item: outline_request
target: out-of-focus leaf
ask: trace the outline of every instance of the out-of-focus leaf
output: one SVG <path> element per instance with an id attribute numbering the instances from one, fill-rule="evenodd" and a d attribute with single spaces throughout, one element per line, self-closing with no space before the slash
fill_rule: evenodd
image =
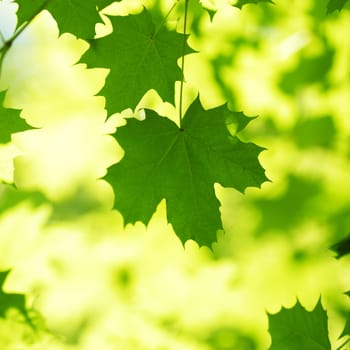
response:
<path id="1" fill-rule="evenodd" d="M 48 201 L 44 195 L 39 192 L 33 191 L 34 192 L 20 191 L 11 185 L 4 184 L 0 184 L 0 214 L 8 209 L 13 207 L 17 205 L 23 201 L 29 200 L 34 206 L 38 206 Z"/>
<path id="2" fill-rule="evenodd" d="M 308 57 L 301 55 L 298 65 L 293 69 L 284 73 L 282 76 L 280 83 L 280 86 L 282 90 L 289 94 L 293 94 L 301 87 L 306 85 L 310 85 L 316 83 L 322 83 L 326 84 L 327 74 L 330 70 L 332 66 L 334 57 L 334 50 L 326 47 L 323 53 L 314 57 Z"/>
<path id="3" fill-rule="evenodd" d="M 12 308 L 17 309 L 20 313 L 24 315 L 27 320 L 28 321 L 30 320 L 29 319 L 27 311 L 25 304 L 25 295 L 21 294 L 13 293 L 7 293 L 3 291 L 3 287 L 6 279 L 11 270 L 8 270 L 4 271 L 0 271 L 0 317 L 5 318 L 7 310 L 11 309 Z"/>
<path id="4" fill-rule="evenodd" d="M 290 227 L 299 223 L 306 217 L 309 217 L 315 210 L 313 202 L 315 198 L 322 190 L 321 185 L 308 179 L 291 175 L 288 180 L 288 187 L 286 191 L 273 198 L 259 198 L 254 200 L 253 202 L 255 206 L 260 212 L 261 220 L 259 228 L 256 232 L 264 232 L 265 230 L 276 229 L 280 229 L 284 231 Z"/>
<path id="5" fill-rule="evenodd" d="M 57 202 L 52 203 L 53 209 L 52 214 L 49 220 L 55 221 L 59 221 L 73 219 L 99 210 L 103 207 L 101 203 L 87 190 L 82 187 L 78 187 L 72 195 Z"/>
<path id="6" fill-rule="evenodd" d="M 235 349 L 244 350 L 254 350 L 257 348 L 254 340 L 250 337 L 241 333 L 238 330 L 229 328 L 221 328 L 217 329 L 210 333 L 205 342 L 209 345 L 210 349 L 221 350 L 231 350 Z"/>
<path id="7" fill-rule="evenodd" d="M 337 258 L 340 258 L 350 253 L 350 235 L 348 235 L 348 236 L 336 243 L 331 246 L 331 250 L 332 250 L 337 253 Z"/>
<path id="8" fill-rule="evenodd" d="M 296 125 L 293 131 L 293 141 L 301 148 L 319 147 L 331 149 L 334 145 L 335 139 L 337 131 L 333 118 L 329 116 L 325 116 L 323 117 L 302 120 Z"/>
<path id="9" fill-rule="evenodd" d="M 264 2 L 267 2 L 273 4 L 275 3 L 271 0 L 238 0 L 238 1 L 234 6 L 239 8 L 241 9 L 244 5 L 249 4 L 256 4 Z"/>
<path id="10" fill-rule="evenodd" d="M 342 10 L 345 5 L 349 0 L 329 0 L 327 7 L 327 13 L 331 13 L 338 10 L 338 11 Z"/>
<path id="11" fill-rule="evenodd" d="M 350 205 L 346 205 L 345 207 L 338 209 L 335 213 L 331 213 L 327 219 L 327 223 L 332 228 L 333 234 L 332 232 L 333 242 L 341 241 L 346 233 L 350 232 Z"/>

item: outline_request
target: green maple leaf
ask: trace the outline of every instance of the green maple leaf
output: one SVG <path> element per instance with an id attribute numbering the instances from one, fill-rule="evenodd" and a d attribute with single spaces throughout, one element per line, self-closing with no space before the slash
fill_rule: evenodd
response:
<path id="1" fill-rule="evenodd" d="M 32 326 L 31 321 L 29 318 L 25 304 L 25 295 L 21 294 L 13 293 L 5 293 L 3 290 L 3 286 L 5 281 L 7 277 L 11 270 L 7 270 L 5 271 L 0 271 L 0 317 L 5 318 L 7 310 L 12 308 L 17 309 L 20 313 L 24 315 L 28 323 Z"/>
<path id="2" fill-rule="evenodd" d="M 269 319 L 269 331 L 272 339 L 272 343 L 269 350 L 293 350 L 297 349 L 304 350 L 331 350 L 331 345 L 328 336 L 328 328 L 327 323 L 328 319 L 326 311 L 322 307 L 320 300 L 311 312 L 307 311 L 298 301 L 293 308 L 289 309 L 282 308 L 280 312 L 274 315 L 268 315 Z"/>
<path id="3" fill-rule="evenodd" d="M 167 118 L 161 117 L 152 111 L 146 110 L 146 119 L 142 121 L 133 119 L 128 121 L 127 125 L 117 129 L 116 138 L 125 151 L 125 156 L 121 161 L 110 168 L 106 177 L 115 191 L 115 206 L 123 215 L 126 223 L 138 221 L 148 223 L 159 202 L 164 198 L 166 199 L 168 220 L 183 243 L 192 238 L 201 245 L 210 246 L 216 239 L 216 231 L 222 227 L 219 210 L 219 202 L 215 195 L 214 184 L 219 182 L 222 186 L 231 187 L 243 192 L 247 186 L 259 186 L 267 179 L 257 157 L 263 149 L 252 143 L 243 143 L 236 136 L 232 136 L 228 130 L 235 123 L 238 130 L 244 125 L 242 113 L 229 111 L 225 105 L 209 110 L 203 110 L 198 98 L 185 114 L 181 128 Z"/>
<path id="4" fill-rule="evenodd" d="M 148 10 L 144 9 L 140 14 L 135 15 L 110 17 L 114 30 L 110 35 L 90 42 L 91 46 L 82 58 L 82 62 L 87 63 L 91 67 L 103 67 L 111 69 L 101 93 L 106 97 L 106 108 L 111 113 L 120 111 L 130 107 L 134 108 L 146 92 L 154 88 L 165 101 L 174 103 L 174 81 L 181 80 L 182 74 L 176 60 L 183 54 L 183 47 L 184 35 L 169 30 L 163 26 L 157 31 Z M 184 54 L 191 52 L 187 45 Z"/>
<path id="5" fill-rule="evenodd" d="M 69 32 L 81 38 L 93 38 L 95 34 L 95 23 L 103 23 L 102 19 L 98 13 L 98 9 L 101 9 L 114 2 L 114 0 L 17 0 L 19 7 L 17 13 L 19 26 L 20 25 L 25 22 L 32 20 L 35 15 L 45 9 L 48 10 L 57 22 L 60 32 Z"/>
<path id="6" fill-rule="evenodd" d="M 271 0 L 238 0 L 238 2 L 236 4 L 232 5 L 241 9 L 244 5 L 249 4 L 257 4 L 261 2 L 268 2 L 273 4 L 275 3 Z"/>
<path id="7" fill-rule="evenodd" d="M 14 109 L 4 108 L 3 106 L 6 92 L 2 91 L 4 92 L 0 92 L 0 143 L 6 143 L 11 141 L 11 135 L 14 133 L 23 131 L 27 130 L 31 128 L 21 117 L 20 119 L 19 111 Z"/>
<path id="8" fill-rule="evenodd" d="M 348 1 L 349 0 L 329 0 L 328 4 L 327 5 L 327 12 L 328 14 L 338 10 L 338 11 L 342 10 L 345 5 Z"/>

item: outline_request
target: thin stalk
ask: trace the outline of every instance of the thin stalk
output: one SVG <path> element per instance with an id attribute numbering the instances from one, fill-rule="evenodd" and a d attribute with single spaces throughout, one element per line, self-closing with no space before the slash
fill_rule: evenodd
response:
<path id="1" fill-rule="evenodd" d="M 0 39 L 2 44 L 5 44 L 6 42 L 6 40 L 1 31 L 0 32 Z M 1 46 L 0 51 L 2 48 Z"/>
<path id="2" fill-rule="evenodd" d="M 47 0 L 43 2 L 43 3 L 40 7 L 28 20 L 23 26 L 19 28 L 19 29 L 14 35 L 8 42 L 9 46 L 10 46 L 15 39 L 22 33 L 35 18 L 45 7 L 51 0 Z"/>
<path id="3" fill-rule="evenodd" d="M 5 55 L 7 51 L 11 46 L 12 44 L 16 39 L 31 23 L 34 19 L 45 7 L 51 0 L 45 0 L 38 10 L 29 18 L 27 22 L 22 25 L 14 34 L 9 40 L 5 40 L 5 39 L 1 32 L 1 40 L 3 41 L 3 45 L 0 49 L 0 52 L 3 51 L 3 56 Z"/>
<path id="4" fill-rule="evenodd" d="M 343 349 L 346 344 L 350 342 L 350 337 L 346 340 L 344 340 L 346 341 L 342 343 L 342 344 L 336 349 L 339 350 Z"/>
<path id="5" fill-rule="evenodd" d="M 189 0 L 185 0 L 185 6 L 184 21 L 183 32 L 184 36 L 183 41 L 183 54 L 181 60 L 181 68 L 182 74 L 180 86 L 179 107 L 179 119 L 180 129 L 182 126 L 182 121 L 183 117 L 182 113 L 183 97 L 184 77 L 185 60 L 186 40 L 186 34 L 187 20 L 188 6 Z"/>
<path id="6" fill-rule="evenodd" d="M 155 32 L 153 36 L 154 37 L 156 36 L 165 23 L 172 12 L 178 4 L 180 1 L 181 0 L 176 0 L 169 10 L 165 16 L 162 20 L 159 26 Z"/>
<path id="7" fill-rule="evenodd" d="M 2 69 L 2 65 L 4 57 L 6 53 L 9 48 L 9 47 L 5 38 L 1 31 L 0 34 L 1 45 L 0 50 L 0 76 L 1 78 Z"/>

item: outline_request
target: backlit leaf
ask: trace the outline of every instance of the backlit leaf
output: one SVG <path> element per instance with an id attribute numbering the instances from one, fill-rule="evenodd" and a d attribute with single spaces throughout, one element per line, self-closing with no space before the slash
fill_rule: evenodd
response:
<path id="1" fill-rule="evenodd" d="M 126 223 L 138 221 L 148 223 L 159 202 L 165 197 L 167 205 L 167 217 L 182 242 L 192 239 L 202 245 L 210 246 L 216 239 L 216 231 L 222 228 L 219 209 L 220 204 L 215 195 L 214 184 L 218 183 L 227 187 L 232 187 L 243 192 L 247 186 L 259 186 L 267 179 L 257 157 L 263 149 L 252 143 L 244 143 L 229 133 L 226 123 L 232 124 L 235 117 L 238 125 L 242 125 L 242 113 L 230 112 L 225 105 L 209 110 L 203 110 L 198 98 L 191 106 L 184 117 L 181 129 L 175 123 L 147 109 L 145 121 L 129 120 L 127 125 L 118 129 L 115 137 L 125 151 L 125 156 L 121 161 L 110 168 L 106 178 L 115 190 L 115 206 L 123 215 Z"/>
<path id="2" fill-rule="evenodd" d="M 135 15 L 110 17 L 114 29 L 110 35 L 90 42 L 91 46 L 82 58 L 83 62 L 87 63 L 89 67 L 102 67 L 111 69 L 101 93 L 106 97 L 106 108 L 110 113 L 118 112 L 127 108 L 135 108 L 139 101 L 148 90 L 155 89 L 163 100 L 174 103 L 174 82 L 181 79 L 181 71 L 177 64 L 177 59 L 182 56 L 184 35 L 169 30 L 164 26 L 157 30 L 148 11 L 144 9 L 142 13 Z M 192 52 L 186 45 L 185 53 Z"/>
<path id="3" fill-rule="evenodd" d="M 326 311 L 322 307 L 320 300 L 313 310 L 309 312 L 298 301 L 293 308 L 289 309 L 282 308 L 282 310 L 278 313 L 273 315 L 269 314 L 269 331 L 272 339 L 272 343 L 269 350 L 293 350 L 297 349 L 304 350 L 331 350 L 331 345 L 328 336 L 328 319 Z"/>
<path id="4" fill-rule="evenodd" d="M 337 258 L 340 258 L 345 255 L 350 254 L 350 234 L 344 238 L 331 246 L 331 250 L 332 250 L 337 253 Z"/>
<path id="5" fill-rule="evenodd" d="M 44 9 L 48 10 L 57 22 L 60 32 L 69 32 L 81 38 L 93 38 L 95 34 L 95 24 L 100 22 L 103 23 L 97 9 L 101 9 L 114 2 L 114 0 L 48 0 L 17 0 L 19 7 L 17 14 L 19 24 L 29 21 L 37 14 Z"/>

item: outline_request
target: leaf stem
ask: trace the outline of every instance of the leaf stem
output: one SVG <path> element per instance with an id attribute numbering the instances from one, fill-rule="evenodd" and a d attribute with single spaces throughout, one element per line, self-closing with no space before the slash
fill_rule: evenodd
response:
<path id="1" fill-rule="evenodd" d="M 346 344 L 349 343 L 350 339 L 350 337 L 346 340 L 344 340 L 346 341 L 342 343 L 337 349 L 338 350 L 339 350 L 343 349 Z"/>
<path id="2" fill-rule="evenodd" d="M 179 108 L 179 119 L 180 129 L 182 126 L 182 121 L 183 117 L 182 113 L 183 97 L 184 77 L 185 60 L 186 40 L 186 34 L 187 20 L 188 6 L 189 0 L 185 0 L 185 11 L 184 16 L 183 35 L 184 35 L 183 42 L 183 54 L 181 60 L 181 68 L 182 74 L 180 86 Z"/>
<path id="3" fill-rule="evenodd" d="M 0 53 L 3 51 L 0 62 L 0 73 L 2 72 L 1 71 L 3 60 L 8 50 L 16 39 L 32 22 L 35 18 L 45 7 L 51 0 L 45 0 L 43 3 L 33 15 L 21 26 L 19 28 L 9 40 L 5 39 L 2 33 L 1 34 L 1 41 L 3 42 L 3 46 L 0 49 Z"/>
<path id="4" fill-rule="evenodd" d="M 162 20 L 154 34 L 153 37 L 155 37 L 163 26 L 170 15 L 172 11 L 173 11 L 180 1 L 181 0 L 176 0 L 172 6 Z"/>
<path id="5" fill-rule="evenodd" d="M 14 35 L 8 42 L 11 45 L 14 40 L 21 34 L 36 17 L 41 11 L 45 9 L 46 5 L 52 0 L 45 0 L 42 4 L 38 9 L 28 20 L 23 26 L 19 28 L 19 29 Z"/>
<path id="6" fill-rule="evenodd" d="M 4 36 L 0 30 L 0 36 L 1 44 L 5 44 L 6 42 L 6 40 Z M 0 52 L 2 48 L 3 47 L 0 47 Z"/>

